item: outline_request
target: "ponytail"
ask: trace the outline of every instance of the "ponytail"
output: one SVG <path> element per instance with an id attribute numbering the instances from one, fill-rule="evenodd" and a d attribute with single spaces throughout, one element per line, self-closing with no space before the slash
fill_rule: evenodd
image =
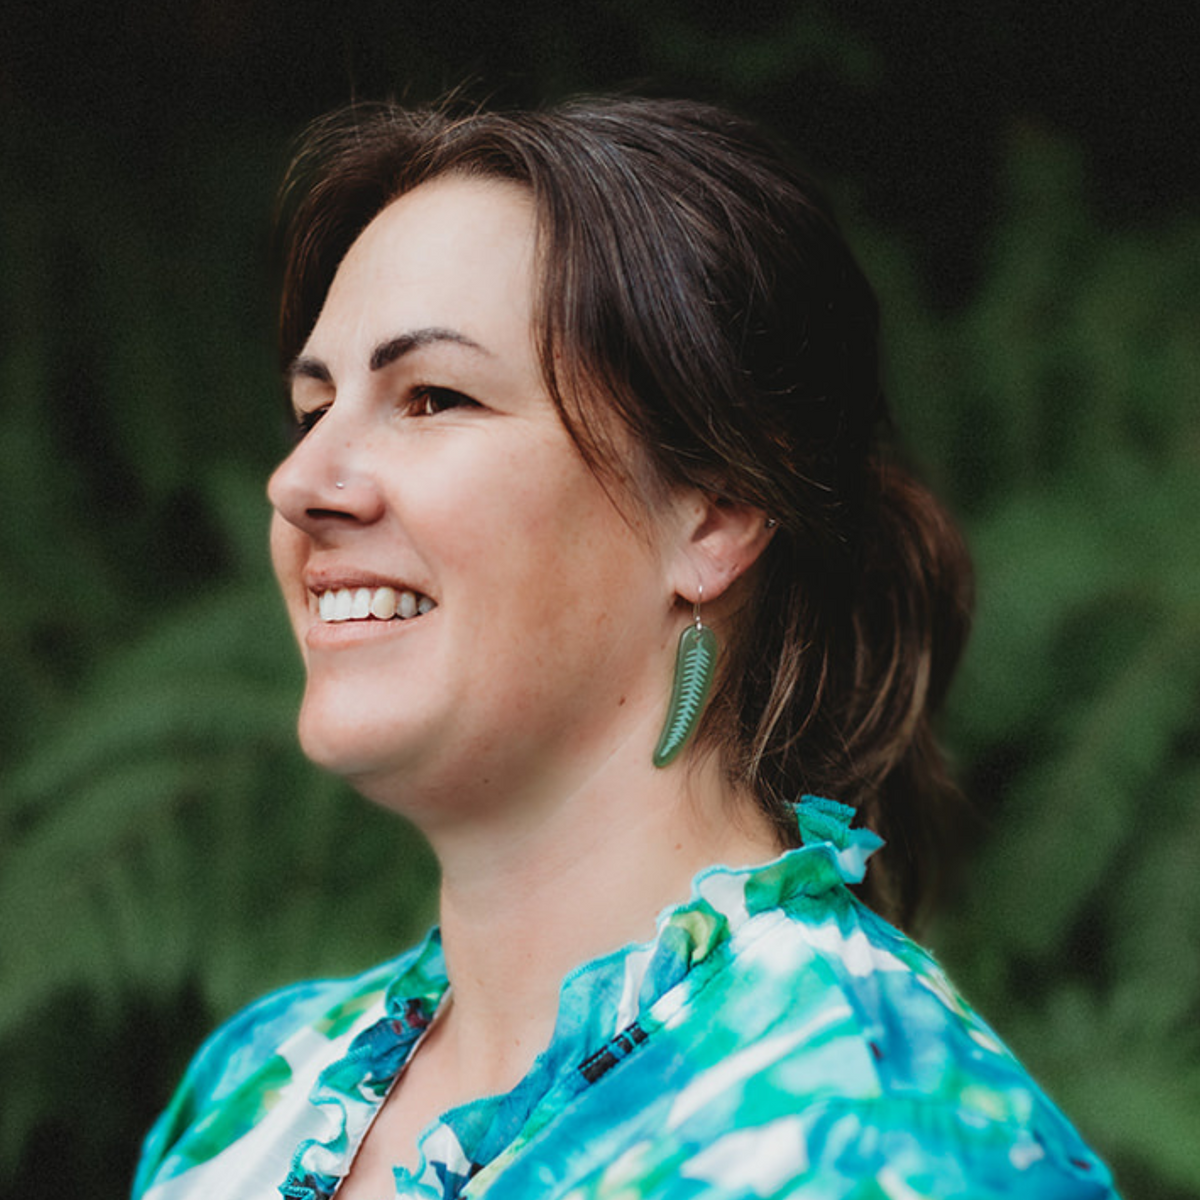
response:
<path id="1" fill-rule="evenodd" d="M 738 782 L 756 796 L 788 843 L 797 843 L 789 804 L 804 792 L 826 795 L 858 808 L 861 820 L 885 838 L 861 891 L 870 905 L 902 925 L 910 925 L 934 898 L 955 833 L 960 800 L 934 736 L 933 721 L 951 681 L 967 637 L 972 600 L 972 571 L 965 543 L 945 509 L 908 471 L 888 459 L 870 459 L 856 551 L 839 569 L 815 572 L 804 547 L 789 546 L 786 529 L 770 549 L 760 585 L 731 648 L 722 699 L 731 707 L 712 716 L 717 728 L 741 727 L 744 736 L 735 742 L 716 735 L 726 753 L 739 742 L 748 747 L 733 769 Z"/>
<path id="2" fill-rule="evenodd" d="M 954 805 L 959 799 L 934 736 L 933 720 L 944 699 L 966 641 L 973 598 L 972 571 L 966 546 L 956 526 L 932 494 L 898 465 L 873 461 L 874 512 L 865 524 L 852 624 L 854 643 L 854 679 L 842 706 L 848 764 L 858 781 L 854 797 L 865 820 L 886 839 L 878 867 L 867 887 L 873 901 L 909 921 L 939 881 L 955 820 Z"/>

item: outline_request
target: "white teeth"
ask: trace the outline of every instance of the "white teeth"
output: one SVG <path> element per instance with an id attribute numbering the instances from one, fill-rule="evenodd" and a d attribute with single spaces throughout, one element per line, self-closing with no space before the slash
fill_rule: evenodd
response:
<path id="1" fill-rule="evenodd" d="M 338 622 L 372 618 L 385 621 L 398 617 L 406 620 L 427 613 L 438 606 L 431 598 L 409 590 L 397 591 L 391 586 L 373 588 L 362 587 L 322 591 L 317 597 L 317 610 L 321 622 Z"/>
<path id="2" fill-rule="evenodd" d="M 389 620 L 396 614 L 396 594 L 393 588 L 386 586 L 375 590 L 371 600 L 370 609 L 371 615 L 380 620 Z"/>

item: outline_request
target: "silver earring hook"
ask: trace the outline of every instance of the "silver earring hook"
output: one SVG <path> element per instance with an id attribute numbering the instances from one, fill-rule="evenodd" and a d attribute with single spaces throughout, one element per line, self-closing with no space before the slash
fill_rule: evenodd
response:
<path id="1" fill-rule="evenodd" d="M 693 606 L 693 614 L 695 625 L 698 630 L 702 628 L 702 623 L 700 614 L 701 606 L 703 599 L 703 588 L 702 584 L 698 584 L 698 594 Z"/>

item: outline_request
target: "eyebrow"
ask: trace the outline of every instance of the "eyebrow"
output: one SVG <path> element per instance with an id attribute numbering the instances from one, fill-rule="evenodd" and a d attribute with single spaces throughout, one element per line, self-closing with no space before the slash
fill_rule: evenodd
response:
<path id="1" fill-rule="evenodd" d="M 377 344 L 372 351 L 368 363 L 370 371 L 375 372 L 383 369 L 416 350 L 436 343 L 451 343 L 488 355 L 490 351 L 469 337 L 452 329 L 440 327 L 427 327 L 404 333 Z M 286 378 L 289 382 L 298 378 L 309 378 L 324 383 L 332 383 L 332 375 L 326 364 L 317 358 L 300 354 L 287 368 Z"/>

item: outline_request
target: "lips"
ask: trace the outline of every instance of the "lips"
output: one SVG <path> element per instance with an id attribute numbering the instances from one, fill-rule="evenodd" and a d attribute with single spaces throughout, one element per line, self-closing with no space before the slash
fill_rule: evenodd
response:
<path id="1" fill-rule="evenodd" d="M 375 621 L 410 620 L 426 614 L 436 607 L 436 602 L 428 596 L 409 588 L 397 588 L 390 585 L 312 589 L 310 594 L 315 597 L 318 618 L 323 623 L 338 623 L 350 621 Z"/>

